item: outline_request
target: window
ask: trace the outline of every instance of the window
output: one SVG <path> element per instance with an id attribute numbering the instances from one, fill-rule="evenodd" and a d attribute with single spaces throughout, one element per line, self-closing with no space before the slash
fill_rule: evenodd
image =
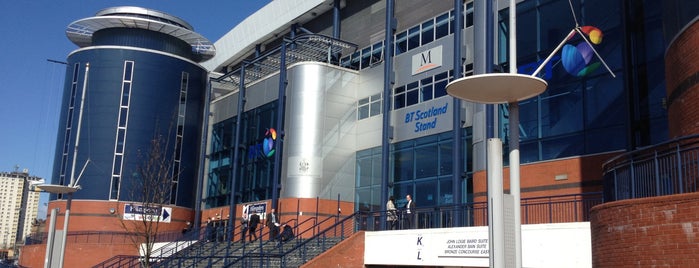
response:
<path id="1" fill-rule="evenodd" d="M 395 87 L 393 93 L 394 98 L 393 108 L 394 110 L 413 105 L 436 98 L 447 95 L 446 90 L 446 86 L 451 77 L 452 71 L 445 71 L 447 72 L 440 73 L 432 77 L 425 78 L 419 81 L 413 82 L 406 85 Z"/>
<path id="2" fill-rule="evenodd" d="M 425 21 L 422 25 L 421 40 L 421 45 L 424 45 L 429 43 L 433 41 L 434 39 L 434 20 L 430 20 L 426 22 Z"/>
<path id="3" fill-rule="evenodd" d="M 381 108 L 382 110 L 382 102 L 381 93 L 378 93 L 369 97 L 361 99 L 357 102 L 357 120 L 359 120 L 378 115 L 382 113 Z"/>

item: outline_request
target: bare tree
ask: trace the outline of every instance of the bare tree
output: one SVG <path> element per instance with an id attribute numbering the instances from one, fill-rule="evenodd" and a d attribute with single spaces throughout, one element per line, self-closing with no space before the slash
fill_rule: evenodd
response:
<path id="1" fill-rule="evenodd" d="M 170 203 L 172 195 L 173 178 L 177 175 L 179 171 L 173 171 L 173 156 L 174 150 L 170 143 L 170 139 L 161 135 L 155 135 L 150 143 L 150 148 L 145 152 L 138 150 L 139 164 L 132 176 L 133 187 L 130 188 L 131 200 L 140 200 L 140 203 L 124 204 L 132 208 L 131 218 L 125 218 L 127 211 L 123 212 L 120 222 L 123 228 L 132 234 L 130 238 L 143 257 L 143 267 L 149 267 L 154 245 L 162 223 L 162 215 L 163 206 Z"/>

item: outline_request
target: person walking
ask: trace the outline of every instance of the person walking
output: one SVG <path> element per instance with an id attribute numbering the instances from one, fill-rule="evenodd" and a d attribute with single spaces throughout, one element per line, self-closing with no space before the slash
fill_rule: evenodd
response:
<path id="1" fill-rule="evenodd" d="M 257 214 L 252 214 L 249 218 L 249 222 L 248 226 L 249 230 L 248 229 L 249 236 L 249 240 L 250 242 L 254 241 L 258 239 L 256 232 L 257 227 L 260 222 L 260 216 Z M 254 239 L 251 238 L 254 237 Z"/>
<path id="2" fill-rule="evenodd" d="M 245 242 L 246 236 L 247 231 L 248 233 L 249 227 L 249 221 L 247 213 L 245 213 L 242 215 L 241 222 L 241 237 L 240 242 L 243 243 Z"/>
<path id="3" fill-rule="evenodd" d="M 275 240 L 277 237 L 279 233 L 279 222 L 274 208 L 272 208 L 270 212 L 271 213 L 267 213 L 266 218 L 266 224 L 265 224 L 269 229 L 269 234 L 270 240 Z"/>
<path id="4" fill-rule="evenodd" d="M 413 228 L 413 219 L 415 212 L 415 203 L 412 199 L 411 195 L 409 193 L 406 197 L 407 203 L 405 207 L 405 229 L 409 229 Z"/>

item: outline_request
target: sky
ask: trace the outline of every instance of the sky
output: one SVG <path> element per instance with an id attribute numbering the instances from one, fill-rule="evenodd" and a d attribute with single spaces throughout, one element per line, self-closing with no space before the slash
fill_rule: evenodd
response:
<path id="1" fill-rule="evenodd" d="M 65 31 L 68 25 L 75 21 L 92 16 L 104 8 L 120 6 L 137 6 L 157 10 L 181 18 L 193 26 L 194 31 L 209 39 L 213 43 L 219 39 L 245 18 L 267 4 L 271 0 L 139 0 L 0 0 L 0 83 L 0 172 L 8 172 L 27 169 L 30 175 L 41 177 L 50 182 L 51 177 L 65 71 L 65 65 L 51 61 L 65 62 L 69 54 L 79 48 L 66 37 Z"/>

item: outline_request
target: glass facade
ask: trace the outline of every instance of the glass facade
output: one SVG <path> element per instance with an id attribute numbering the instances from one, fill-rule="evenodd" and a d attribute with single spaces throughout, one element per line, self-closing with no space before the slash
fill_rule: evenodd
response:
<path id="1" fill-rule="evenodd" d="M 274 165 L 274 156 L 268 156 L 262 153 L 262 144 L 268 130 L 276 125 L 277 102 L 271 102 L 243 113 L 239 151 L 238 175 L 234 177 L 232 163 L 236 146 L 234 147 L 237 116 L 215 124 L 212 129 L 211 142 L 211 149 L 206 189 L 207 189 L 205 201 L 206 208 L 225 206 L 230 204 L 231 189 L 235 190 L 235 203 L 251 202 L 272 199 L 273 178 L 278 177 L 273 175 Z M 230 185 L 233 178 L 237 178 L 234 185 Z"/>
<path id="2" fill-rule="evenodd" d="M 595 47 L 616 77 L 612 77 L 602 64 L 593 73 L 583 76 L 570 75 L 563 67 L 559 51 L 539 74 L 549 83 L 548 89 L 539 96 L 520 102 L 520 136 L 521 162 L 525 163 L 620 150 L 653 144 L 667 139 L 667 113 L 662 104 L 665 94 L 664 77 L 663 48 L 661 38 L 660 3 L 647 3 L 640 9 L 626 8 L 618 1 L 572 1 L 580 24 L 598 27 L 604 34 L 604 41 Z M 405 194 L 412 194 L 418 204 L 428 207 L 450 204 L 452 171 L 450 132 L 393 144 L 391 148 L 389 191 L 396 199 L 397 206 L 405 205 Z M 518 72 L 531 75 L 535 70 L 572 29 L 575 24 L 568 1 L 524 1 L 518 5 L 517 34 Z M 356 206 L 358 210 L 380 210 L 381 151 L 379 147 L 357 152 Z M 454 17 L 450 11 L 395 35 L 396 55 L 415 49 L 437 38 L 419 36 L 445 32 L 445 17 Z M 431 95 L 423 87 L 439 80 L 435 75 L 430 82 L 424 79 L 396 86 L 393 91 L 393 109 L 406 107 L 438 96 L 436 91 Z M 506 9 L 500 12 L 498 37 L 501 45 L 496 49 L 502 70 L 507 70 L 507 36 L 508 14 Z M 498 105 L 498 135 L 506 142 L 509 126 L 507 104 Z M 628 17 L 643 16 L 641 32 L 635 21 L 626 21 L 619 14 L 624 14 Z M 466 27 L 472 26 L 472 6 L 466 6 Z M 584 41 L 577 37 L 568 40 L 567 44 L 577 44 Z M 630 43 L 639 44 L 637 48 L 623 46 Z M 466 161 L 467 173 L 471 171 L 470 162 Z M 470 76 L 471 67 L 467 66 L 465 73 Z M 469 137 L 465 143 L 469 148 L 471 144 Z M 470 156 L 471 150 L 464 150 L 465 155 Z M 464 190 L 464 196 L 470 196 L 470 192 Z"/>
<path id="3" fill-rule="evenodd" d="M 389 172 L 389 196 L 395 196 L 397 207 L 404 207 L 407 201 L 404 196 L 411 194 L 416 203 L 421 207 L 436 207 L 455 203 L 453 199 L 453 149 L 453 136 L 451 132 L 439 134 L 393 144 L 390 149 Z M 376 211 L 381 210 L 381 148 L 377 147 L 357 152 L 356 172 L 357 176 L 356 181 L 355 205 L 357 210 L 364 211 Z M 472 138 L 471 129 L 467 128 L 463 132 L 462 143 L 464 147 L 460 151 L 465 155 L 471 151 L 470 147 Z M 465 173 L 471 172 L 471 166 L 468 159 L 464 159 Z M 462 192 L 469 188 L 470 180 L 462 180 Z M 456 203 L 470 202 L 471 197 L 464 195 L 464 199 Z"/>
<path id="4" fill-rule="evenodd" d="M 522 163 L 619 150 L 658 143 L 667 138 L 667 113 L 662 104 L 665 92 L 663 73 L 664 69 L 663 57 L 664 51 L 661 40 L 660 3 L 647 5 L 644 11 L 625 9 L 619 1 L 573 1 L 575 12 L 581 26 L 588 25 L 598 27 L 604 34 L 603 41 L 595 47 L 616 77 L 612 77 L 602 64 L 594 73 L 584 76 L 571 75 L 564 69 L 559 51 L 539 74 L 548 82 L 548 89 L 539 96 L 520 102 L 520 117 L 521 159 Z M 531 74 L 573 27 L 575 23 L 567 1 L 526 1 L 518 5 L 517 24 L 517 37 L 518 69 L 520 73 Z M 500 12 L 500 57 L 503 66 L 507 65 L 507 12 Z M 506 105 L 501 105 L 499 110 L 500 120 L 500 137 L 508 137 L 508 115 Z M 642 32 L 629 27 L 635 22 L 625 21 L 618 15 L 626 13 L 630 17 L 645 15 Z M 655 36 L 659 44 L 643 47 L 643 55 L 623 45 L 630 42 L 652 44 Z M 574 45 L 584 41 L 576 35 L 566 43 Z M 592 64 L 600 61 L 594 58 Z"/>
<path id="5" fill-rule="evenodd" d="M 574 20 L 568 0 L 521 1 L 517 7 L 517 67 L 519 73 L 531 74 L 577 24 L 594 26 L 602 31 L 604 38 L 595 48 L 611 70 L 612 76 L 596 55 L 589 64 L 599 64 L 597 69 L 585 75 L 570 74 L 563 66 L 561 52 L 557 52 L 538 75 L 548 81 L 548 88 L 543 94 L 519 103 L 520 115 L 519 125 L 521 162 L 526 163 L 621 150 L 659 143 L 667 138 L 667 113 L 663 105 L 665 93 L 661 12 L 661 3 L 646 1 L 631 8 L 626 3 L 598 0 L 573 0 Z M 472 129 L 467 127 L 462 138 L 464 161 L 462 200 L 453 200 L 453 167 L 453 139 L 451 131 L 391 144 L 389 164 L 389 194 L 395 197 L 397 206 L 405 205 L 405 194 L 412 194 L 422 208 L 470 201 L 472 194 L 470 188 Z M 236 177 L 235 203 L 270 199 L 273 162 L 268 159 L 250 157 L 250 146 L 260 142 L 266 129 L 274 125 L 274 106 L 270 103 L 244 113 L 240 175 L 231 174 L 232 144 L 235 125 L 235 117 L 216 124 L 213 128 L 206 205 L 210 207 L 229 205 L 231 179 Z M 445 86 L 454 76 L 452 70 L 395 84 L 389 97 L 373 91 L 357 100 L 356 121 L 382 116 L 383 99 L 391 99 L 391 111 L 446 96 Z M 455 31 L 453 10 L 436 12 L 434 17 L 405 28 L 394 35 L 393 55 L 405 57 L 441 39 L 451 37 Z M 357 210 L 379 210 L 381 206 L 381 147 L 374 147 L 356 152 L 355 181 L 355 202 Z M 339 60 L 342 67 L 369 72 L 383 60 L 384 40 L 379 40 Z M 497 25 L 499 45 L 495 50 L 499 70 L 508 70 L 508 8 L 500 11 Z M 509 116 L 506 105 L 498 105 L 497 135 L 507 142 Z M 473 27 L 473 2 L 467 2 L 464 9 L 464 28 Z M 464 61 L 464 75 L 472 75 L 473 64 Z M 585 41 L 577 35 L 565 43 L 575 45 Z M 474 119 L 475 124 L 484 123 Z"/>

